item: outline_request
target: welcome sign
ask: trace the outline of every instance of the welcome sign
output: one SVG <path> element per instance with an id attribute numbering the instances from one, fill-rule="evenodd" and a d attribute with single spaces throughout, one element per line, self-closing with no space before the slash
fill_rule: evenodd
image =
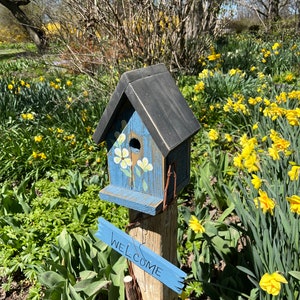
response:
<path id="1" fill-rule="evenodd" d="M 138 266 L 143 270 L 164 284 L 177 293 L 180 294 L 184 285 L 183 282 L 187 274 L 172 264 L 171 263 L 140 243 L 124 232 L 114 226 L 103 218 L 99 218 L 98 230 L 95 236 L 100 239 L 119 253 Z"/>

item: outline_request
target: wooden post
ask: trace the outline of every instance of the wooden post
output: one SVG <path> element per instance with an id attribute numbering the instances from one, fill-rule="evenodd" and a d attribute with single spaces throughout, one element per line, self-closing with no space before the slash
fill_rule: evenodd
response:
<path id="1" fill-rule="evenodd" d="M 155 216 L 151 216 L 133 210 L 129 210 L 129 216 L 131 224 L 138 221 L 137 226 L 131 228 L 129 232 L 130 236 L 144 245 L 173 264 L 177 266 L 177 217 L 178 213 L 177 208 L 177 202 L 173 201 L 171 205 L 169 205 L 165 211 L 160 213 Z M 133 271 L 141 291 L 143 300 L 173 300 L 178 299 L 178 295 L 172 290 L 150 275 L 134 264 L 132 264 Z"/>
<path id="2" fill-rule="evenodd" d="M 126 295 L 126 299 L 129 300 L 140 300 L 139 298 L 139 294 L 137 290 L 135 289 L 133 279 L 130 275 L 128 275 L 123 278 L 125 289 Z"/>

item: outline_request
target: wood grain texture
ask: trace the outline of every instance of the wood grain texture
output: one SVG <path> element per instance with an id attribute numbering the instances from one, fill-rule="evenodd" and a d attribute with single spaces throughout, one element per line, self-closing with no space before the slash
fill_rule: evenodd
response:
<path id="1" fill-rule="evenodd" d="M 115 203 L 119 205 L 145 213 L 153 216 L 157 214 L 157 212 L 161 210 L 163 198 L 152 196 L 148 194 L 137 192 L 126 188 L 116 187 L 118 186 L 109 185 L 100 191 L 99 195 L 100 199 Z"/>
<path id="2" fill-rule="evenodd" d="M 133 238 L 141 243 L 174 265 L 177 265 L 177 209 L 176 200 L 174 203 L 167 208 L 167 210 L 153 217 L 148 217 L 147 215 L 136 212 L 137 211 L 130 210 L 130 221 L 135 223 L 135 220 L 139 220 L 139 226 L 131 229 L 129 233 Z M 175 292 L 160 282 L 159 282 L 153 277 L 137 266 L 133 264 L 133 269 L 144 300 L 151 300 L 155 299 L 162 300 L 173 300 L 178 299 L 179 289 Z M 176 274 L 170 274 L 170 280 L 174 280 L 176 278 Z"/>

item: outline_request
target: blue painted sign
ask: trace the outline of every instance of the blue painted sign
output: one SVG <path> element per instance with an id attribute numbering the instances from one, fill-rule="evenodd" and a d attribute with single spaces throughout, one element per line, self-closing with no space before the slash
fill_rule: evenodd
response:
<path id="1" fill-rule="evenodd" d="M 184 285 L 183 282 L 187 274 L 172 264 L 171 263 L 140 243 L 124 232 L 114 226 L 103 218 L 99 218 L 98 230 L 95 236 L 104 242 L 146 272 L 164 284 L 177 293 L 180 294 Z"/>

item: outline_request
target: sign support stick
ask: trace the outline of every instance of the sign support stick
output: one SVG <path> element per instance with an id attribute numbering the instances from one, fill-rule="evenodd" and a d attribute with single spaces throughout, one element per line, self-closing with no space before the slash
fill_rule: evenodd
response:
<path id="1" fill-rule="evenodd" d="M 162 212 L 153 217 L 130 209 L 129 212 L 130 224 L 133 224 L 129 230 L 130 236 L 170 262 L 175 265 L 177 264 L 177 218 L 178 214 L 177 207 L 177 201 L 173 199 L 173 202 Z M 143 300 L 151 300 L 155 299 L 160 300 L 177 300 L 178 296 L 175 292 L 134 264 L 132 264 L 133 271 L 141 292 Z"/>

